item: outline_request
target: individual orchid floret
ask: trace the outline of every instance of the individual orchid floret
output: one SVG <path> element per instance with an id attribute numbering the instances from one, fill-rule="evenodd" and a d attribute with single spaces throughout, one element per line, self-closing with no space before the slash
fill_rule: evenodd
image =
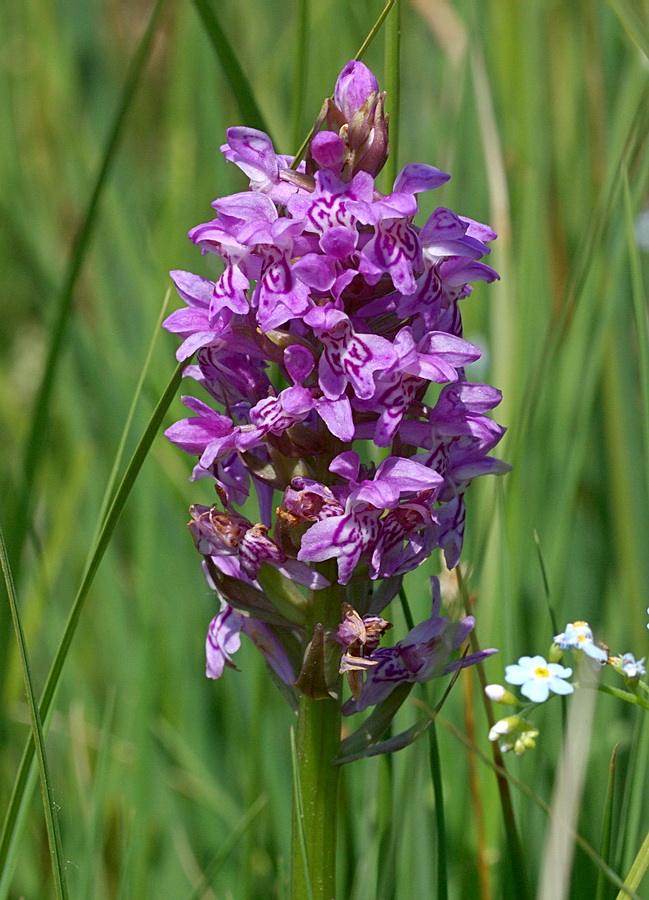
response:
<path id="1" fill-rule="evenodd" d="M 194 355 L 197 349 L 213 344 L 227 334 L 233 314 L 232 304 L 223 303 L 215 307 L 214 300 L 217 290 L 217 284 L 207 279 L 178 269 L 170 273 L 180 297 L 187 304 L 187 308 L 176 310 L 163 321 L 163 327 L 172 333 L 178 334 L 184 339 L 175 356 L 180 362 Z"/>
<path id="2" fill-rule="evenodd" d="M 293 158 L 276 154 L 270 137 L 262 131 L 247 127 L 232 127 L 227 130 L 227 143 L 220 148 L 227 160 L 236 164 L 250 179 L 250 191 L 268 194 L 273 201 L 284 204 L 298 189 L 292 182 L 281 180 L 281 174 L 287 174 Z M 297 171 L 304 170 L 303 163 Z"/>
<path id="3" fill-rule="evenodd" d="M 310 327 L 323 345 L 324 349 L 320 358 L 318 377 L 324 395 L 331 400 L 340 399 L 349 383 L 358 398 L 365 399 L 372 397 L 376 390 L 374 373 L 391 367 L 396 362 L 396 354 L 391 342 L 377 335 L 356 333 L 348 316 L 328 303 L 326 307 L 315 307 L 303 317 L 304 323 Z"/>
<path id="4" fill-rule="evenodd" d="M 326 104 L 326 123 L 331 132 L 335 132 L 344 143 L 343 165 L 339 167 L 342 176 L 346 181 L 355 173 L 362 170 L 375 175 L 381 170 L 387 158 L 389 149 L 388 134 L 388 117 L 384 109 L 385 92 L 380 92 L 375 76 L 363 63 L 352 59 L 343 69 L 337 79 L 333 99 Z"/>
<path id="5" fill-rule="evenodd" d="M 521 686 L 521 693 L 535 703 L 542 703 L 548 699 L 550 692 L 565 695 L 572 693 L 574 689 L 572 685 L 564 680 L 572 675 L 572 670 L 555 663 L 548 663 L 543 656 L 522 656 L 516 665 L 510 665 L 506 667 L 505 680 L 510 684 Z"/>
<path id="6" fill-rule="evenodd" d="M 520 706 L 521 702 L 509 691 L 503 686 L 499 684 L 488 684 L 484 690 L 486 695 L 493 703 Z"/>
<path id="7" fill-rule="evenodd" d="M 433 606 L 431 617 L 413 628 L 404 639 L 391 647 L 379 648 L 370 657 L 379 664 L 369 669 L 359 697 L 351 699 L 342 707 L 345 715 L 361 711 L 384 700 L 399 684 L 416 682 L 423 683 L 456 670 L 479 662 L 497 651 L 493 649 L 482 651 L 451 661 L 451 657 L 465 641 L 474 627 L 474 619 L 470 616 L 453 623 L 449 618 L 439 616 L 440 600 L 439 580 L 432 576 Z"/>
<path id="8" fill-rule="evenodd" d="M 539 732 L 531 723 L 519 716 L 510 716 L 497 721 L 490 730 L 488 736 L 490 741 L 497 742 L 502 753 L 506 753 L 512 750 L 518 756 L 522 755 L 526 749 L 534 749 Z"/>
<path id="9" fill-rule="evenodd" d="M 268 528 L 260 523 L 254 525 L 243 516 L 230 509 L 220 511 L 217 506 L 207 507 L 196 504 L 190 507 L 191 519 L 189 528 L 199 553 L 207 557 L 236 556 L 239 560 L 243 573 L 251 579 L 256 579 L 263 564 L 268 563 L 293 581 L 313 589 L 321 589 L 329 585 L 327 580 L 304 563 L 288 557 L 268 535 Z"/>
<path id="10" fill-rule="evenodd" d="M 344 617 L 336 633 L 335 639 L 344 649 L 340 665 L 340 673 L 347 673 L 348 682 L 353 695 L 358 699 L 362 685 L 362 672 L 378 664 L 378 660 L 372 659 L 371 655 L 377 648 L 381 637 L 393 624 L 379 616 L 367 615 L 361 617 L 351 605 L 345 602 L 341 605 Z"/>
<path id="11" fill-rule="evenodd" d="M 310 527 L 302 539 L 298 560 L 317 562 L 334 557 L 338 560 L 338 581 L 342 584 L 348 583 L 358 562 L 365 554 L 373 552 L 379 540 L 381 530 L 380 519 L 385 511 L 398 507 L 402 495 L 434 491 L 440 480 L 437 474 L 411 460 L 400 458 L 390 457 L 381 463 L 374 474 L 374 479 L 360 479 L 360 459 L 354 451 L 345 451 L 333 460 L 329 469 L 350 481 L 351 488 L 342 514 L 323 518 Z"/>
<path id="12" fill-rule="evenodd" d="M 577 621 L 566 625 L 564 632 L 554 637 L 554 643 L 562 650 L 570 649 L 577 650 L 581 650 L 587 655 L 598 662 L 602 664 L 606 663 L 608 656 L 607 651 L 594 643 L 592 630 L 586 621 Z"/>
<path id="13" fill-rule="evenodd" d="M 285 684 L 293 684 L 295 677 L 292 666 L 279 640 L 265 623 L 239 612 L 222 600 L 220 613 L 211 621 L 206 641 L 206 674 L 208 678 L 216 679 L 220 677 L 225 667 L 236 668 L 231 656 L 240 648 L 240 632 L 246 634 L 263 654 L 268 664 Z"/>

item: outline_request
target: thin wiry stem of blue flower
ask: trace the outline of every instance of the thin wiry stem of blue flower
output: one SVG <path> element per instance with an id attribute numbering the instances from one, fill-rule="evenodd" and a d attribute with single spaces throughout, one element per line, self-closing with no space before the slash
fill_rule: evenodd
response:
<path id="1" fill-rule="evenodd" d="M 554 607 L 552 602 L 548 578 L 543 556 L 538 532 L 534 529 L 534 539 L 542 577 L 546 601 L 554 635 L 558 635 L 560 631 Z M 563 695 L 561 705 L 562 735 L 565 734 L 567 718 L 567 698 Z"/>

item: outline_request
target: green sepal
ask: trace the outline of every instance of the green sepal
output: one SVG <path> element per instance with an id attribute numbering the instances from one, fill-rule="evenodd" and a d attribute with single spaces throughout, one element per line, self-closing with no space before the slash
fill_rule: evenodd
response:
<path id="1" fill-rule="evenodd" d="M 308 607 L 308 601 L 295 584 L 284 576 L 274 567 L 264 562 L 259 572 L 257 579 L 267 597 L 275 608 L 284 618 L 283 624 L 286 624 L 286 620 L 297 625 L 304 625 L 306 621 L 306 615 Z"/>
<path id="2" fill-rule="evenodd" d="M 334 762 L 340 765 L 360 759 L 394 752 L 402 749 L 412 743 L 418 738 L 431 726 L 433 719 L 429 718 L 425 718 L 420 720 L 405 731 L 387 740 L 373 744 L 365 750 L 360 752 L 337 757 Z"/>
<path id="3" fill-rule="evenodd" d="M 224 574 L 217 568 L 209 557 L 205 557 L 207 567 L 211 577 L 225 601 L 235 608 L 249 613 L 258 619 L 272 625 L 286 626 L 288 617 L 282 614 L 270 596 L 251 585 L 235 577 Z M 294 624 L 303 625 L 305 620 L 304 614 L 298 619 L 298 614 L 294 609 L 290 621 Z"/>
<path id="4" fill-rule="evenodd" d="M 310 699 L 314 700 L 335 698 L 335 692 L 330 690 L 327 685 L 325 662 L 324 633 L 322 626 L 319 622 L 315 627 L 312 639 L 307 648 L 300 674 L 294 686 Z"/>
<path id="5" fill-rule="evenodd" d="M 339 764 L 369 755 L 373 755 L 368 749 L 377 744 L 382 736 L 386 732 L 398 710 L 402 706 L 413 687 L 413 683 L 404 683 L 397 686 L 387 698 L 375 707 L 371 714 L 355 732 L 341 742 L 340 747 L 340 754 L 333 762 Z"/>

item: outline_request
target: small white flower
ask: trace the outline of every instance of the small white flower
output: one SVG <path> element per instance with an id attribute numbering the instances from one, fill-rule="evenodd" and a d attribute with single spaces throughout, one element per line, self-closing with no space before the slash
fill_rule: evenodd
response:
<path id="1" fill-rule="evenodd" d="M 606 651 L 595 644 L 593 638 L 593 634 L 587 622 L 581 621 L 577 621 L 572 623 L 567 624 L 564 633 L 555 636 L 553 640 L 562 650 L 571 649 L 576 649 L 581 650 L 592 658 L 603 664 L 607 661 L 608 655 Z"/>
<path id="2" fill-rule="evenodd" d="M 550 691 L 565 695 L 573 692 L 573 686 L 564 680 L 572 675 L 572 670 L 555 663 L 548 663 L 543 656 L 525 657 L 520 658 L 517 665 L 510 665 L 506 667 L 505 679 L 508 683 L 521 686 L 521 693 L 533 702 L 538 703 L 544 702 L 548 698 Z"/>
<path id="3" fill-rule="evenodd" d="M 630 653 L 626 653 L 622 657 L 620 661 L 622 671 L 627 678 L 634 680 L 636 680 L 646 675 L 646 670 L 644 664 L 645 658 L 636 661 L 634 655 Z"/>

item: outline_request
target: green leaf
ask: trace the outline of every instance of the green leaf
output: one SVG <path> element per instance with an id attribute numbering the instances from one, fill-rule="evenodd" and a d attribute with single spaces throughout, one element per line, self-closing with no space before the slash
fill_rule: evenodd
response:
<path id="1" fill-rule="evenodd" d="M 646 15 L 642 15 L 638 3 L 631 2 L 631 0 L 608 0 L 609 5 L 616 15 L 628 35 L 641 52 L 649 59 L 649 23 Z"/>
<path id="2" fill-rule="evenodd" d="M 85 601 L 128 497 L 168 408 L 176 394 L 181 380 L 184 363 L 179 363 L 156 407 L 128 465 L 105 519 L 69 615 L 63 635 L 48 675 L 39 708 L 41 720 L 47 722 L 63 667 L 71 645 Z M 4 871 L 7 860 L 17 836 L 17 825 L 23 804 L 28 802 L 27 785 L 34 754 L 34 744 L 30 736 L 25 746 L 0 837 L 0 872 Z"/>
<path id="3" fill-rule="evenodd" d="M 208 0 L 194 0 L 197 9 L 209 38 L 220 61 L 243 120 L 247 126 L 256 128 L 268 134 L 272 138 L 270 128 L 256 102 L 252 88 L 246 75 L 239 61 Z"/>
<path id="4" fill-rule="evenodd" d="M 0 563 L 2 568 L 21 660 L 24 684 L 28 702 L 32 729 L 32 738 L 35 748 L 41 784 L 46 827 L 57 900 L 66 900 L 68 894 L 65 876 L 65 862 L 63 856 L 57 814 L 57 806 L 54 799 L 46 752 L 42 723 L 34 690 L 26 643 L 19 613 L 17 600 L 3 533 L 0 528 Z"/>

